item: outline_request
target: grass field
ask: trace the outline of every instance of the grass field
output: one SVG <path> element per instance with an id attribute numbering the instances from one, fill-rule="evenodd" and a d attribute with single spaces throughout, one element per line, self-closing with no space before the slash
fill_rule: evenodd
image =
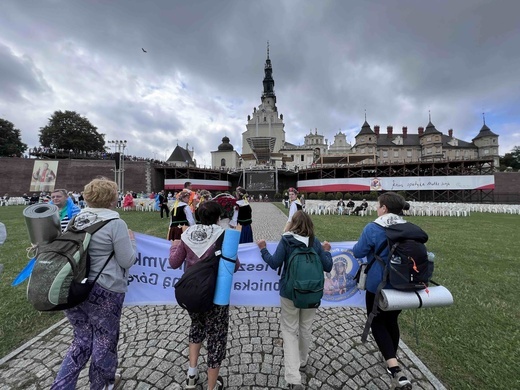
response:
<path id="1" fill-rule="evenodd" d="M 520 325 L 520 305 L 517 284 L 519 275 L 517 255 L 520 251 L 519 230 L 519 216 L 499 214 L 475 214 L 465 218 L 445 217 L 410 217 L 406 219 L 421 226 L 431 236 L 427 248 L 436 254 L 436 268 L 434 279 L 449 288 L 455 298 L 455 304 L 447 308 L 427 309 L 403 312 L 401 319 L 403 339 L 439 379 L 450 389 L 520 389 Z M 0 357 L 4 356 L 26 341 L 63 317 L 62 313 L 48 314 L 39 314 L 28 305 L 25 298 L 26 283 L 13 288 L 10 283 L 27 262 L 24 249 L 28 246 L 28 237 L 22 214 L 23 206 L 0 207 L 0 221 L 7 225 L 8 239 L 0 249 L 0 264 L 4 264 L 4 271 L 0 279 Z M 318 237 L 323 240 L 334 241 L 356 240 L 364 226 L 375 217 L 352 217 L 328 215 L 313 217 Z M 155 213 L 126 212 L 121 214 L 132 230 L 164 238 L 167 223 Z"/>

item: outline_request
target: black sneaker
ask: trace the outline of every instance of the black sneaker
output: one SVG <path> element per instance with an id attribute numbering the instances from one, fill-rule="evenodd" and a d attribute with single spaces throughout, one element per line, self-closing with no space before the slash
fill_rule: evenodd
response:
<path id="1" fill-rule="evenodd" d="M 303 371 L 306 371 L 307 367 L 308 364 L 306 363 L 301 365 L 300 364 L 299 371 L 305 372 Z"/>
<path id="2" fill-rule="evenodd" d="M 225 389 L 224 384 L 223 378 L 220 376 L 218 376 L 214 390 L 223 390 Z"/>
<path id="3" fill-rule="evenodd" d="M 290 390 L 304 390 L 304 389 L 303 385 L 299 384 L 290 384 L 288 385 Z"/>
<path id="4" fill-rule="evenodd" d="M 197 387 L 197 383 L 199 379 L 199 377 L 198 373 L 195 375 L 189 375 L 186 380 L 186 384 L 185 388 L 188 389 L 194 389 Z"/>

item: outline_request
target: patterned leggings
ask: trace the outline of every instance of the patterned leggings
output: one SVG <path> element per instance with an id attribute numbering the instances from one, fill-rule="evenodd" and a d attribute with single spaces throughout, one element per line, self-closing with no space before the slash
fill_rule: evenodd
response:
<path id="1" fill-rule="evenodd" d="M 117 365 L 117 346 L 119 335 L 121 312 L 125 294 L 112 292 L 105 289 L 96 283 L 89 296 L 88 300 L 73 308 L 65 311 L 67 317 L 73 327 L 74 338 L 63 361 L 57 376 L 51 388 L 53 390 L 72 390 L 76 388 L 76 383 L 81 370 L 91 357 L 91 362 L 89 370 L 90 390 L 102 389 L 108 384 L 114 382 Z"/>
<path id="2" fill-rule="evenodd" d="M 202 313 L 188 313 L 192 321 L 189 334 L 189 342 L 197 344 L 202 343 L 207 336 L 207 349 L 208 353 L 207 362 L 209 368 L 219 368 L 226 355 L 227 338 L 229 321 L 229 305 L 224 306 L 214 305 L 211 309 Z"/>

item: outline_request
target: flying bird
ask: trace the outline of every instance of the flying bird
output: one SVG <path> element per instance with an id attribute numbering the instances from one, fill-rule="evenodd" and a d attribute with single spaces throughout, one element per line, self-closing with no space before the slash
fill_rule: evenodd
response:
<path id="1" fill-rule="evenodd" d="M 143 47 L 142 50 L 144 53 L 148 53 L 147 52 Z"/>

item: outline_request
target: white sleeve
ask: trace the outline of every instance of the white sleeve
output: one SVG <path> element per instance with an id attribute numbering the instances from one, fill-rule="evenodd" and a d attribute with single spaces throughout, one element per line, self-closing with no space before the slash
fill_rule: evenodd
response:
<path id="1" fill-rule="evenodd" d="M 237 221 L 239 209 L 239 205 L 235 206 L 233 215 L 229 224 L 231 225 L 229 226 L 236 227 L 237 225 Z"/>
<path id="2" fill-rule="evenodd" d="M 288 221 L 286 222 L 290 222 L 292 220 L 292 216 L 294 215 L 297 210 L 297 208 L 296 201 L 293 201 L 290 206 L 289 213 Z"/>
<path id="3" fill-rule="evenodd" d="M 193 213 L 190 207 L 189 206 L 185 206 L 184 209 L 184 213 L 185 211 L 186 218 L 190 226 L 192 226 L 196 224 L 195 219 L 194 221 Z"/>

